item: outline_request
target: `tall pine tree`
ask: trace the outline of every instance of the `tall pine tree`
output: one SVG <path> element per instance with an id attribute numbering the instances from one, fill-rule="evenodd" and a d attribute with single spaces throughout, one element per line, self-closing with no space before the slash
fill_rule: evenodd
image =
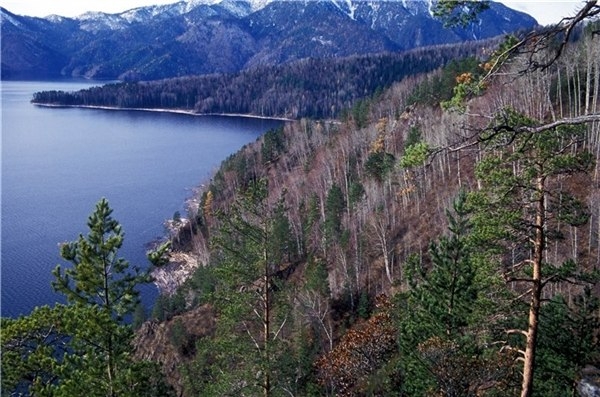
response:
<path id="1" fill-rule="evenodd" d="M 588 172 L 592 164 L 592 156 L 580 144 L 584 135 L 585 127 L 568 125 L 542 129 L 534 128 L 538 123 L 511 109 L 505 109 L 497 115 L 495 120 L 481 138 L 487 147 L 484 158 L 477 164 L 476 175 L 481 183 L 482 189 L 472 195 L 477 214 L 474 219 L 480 240 L 480 246 L 494 249 L 499 268 L 507 281 L 515 285 L 515 290 L 526 302 L 529 308 L 526 329 L 512 330 L 525 337 L 525 344 L 518 349 L 523 351 L 522 397 L 531 396 L 533 392 L 543 291 L 549 284 L 585 278 L 585 269 L 578 268 L 573 260 L 553 264 L 548 261 L 546 248 L 551 240 L 560 243 L 561 225 L 580 226 L 586 223 L 588 217 L 585 207 L 569 190 L 568 178 L 573 175 Z"/>
<path id="2" fill-rule="evenodd" d="M 151 363 L 132 360 L 132 326 L 121 323 L 123 316 L 132 314 L 139 302 L 139 295 L 135 288 L 138 284 L 149 280 L 149 276 L 137 268 L 130 268 L 128 262 L 117 255 L 124 240 L 120 224 L 111 217 L 112 211 L 106 200 L 102 199 L 88 220 L 90 232 L 87 236 L 80 235 L 77 241 L 64 244 L 61 248 L 61 256 L 73 264 L 62 273 L 60 265 L 54 270 L 55 280 L 52 284 L 56 290 L 65 294 L 69 304 L 37 308 L 29 315 L 16 319 L 3 319 L 2 348 L 2 392 L 27 393 L 31 395 L 73 396 L 78 395 L 105 397 L 171 395 L 171 390 L 157 373 L 157 366 Z M 159 262 L 160 253 L 153 253 L 153 258 Z"/>

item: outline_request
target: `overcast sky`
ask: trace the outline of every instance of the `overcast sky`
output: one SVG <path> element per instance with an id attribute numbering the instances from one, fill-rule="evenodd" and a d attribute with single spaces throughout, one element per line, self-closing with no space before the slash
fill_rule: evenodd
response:
<path id="1" fill-rule="evenodd" d="M 52 14 L 70 17 L 78 16 L 88 11 L 101 11 L 109 13 L 116 13 L 147 5 L 167 4 L 177 2 L 177 0 L 0 0 L 1 6 L 16 14 L 42 17 Z M 533 16 L 539 23 L 544 25 L 557 22 L 563 17 L 572 15 L 582 4 L 583 0 L 527 0 L 523 1 L 511 0 L 503 0 L 502 2 L 510 7 L 527 13 Z"/>

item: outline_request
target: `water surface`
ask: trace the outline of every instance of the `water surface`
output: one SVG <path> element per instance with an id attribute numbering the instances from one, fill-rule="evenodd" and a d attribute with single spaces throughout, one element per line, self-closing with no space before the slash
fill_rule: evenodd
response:
<path id="1" fill-rule="evenodd" d="M 14 317 L 28 313 L 36 306 L 62 301 L 61 296 L 53 292 L 51 286 L 51 271 L 57 264 L 68 265 L 60 259 L 58 247 L 60 242 L 75 240 L 80 233 L 87 234 L 87 218 L 100 198 L 106 197 L 114 211 L 113 215 L 123 226 L 126 242 L 120 254 L 131 262 L 146 267 L 146 244 L 163 234 L 163 222 L 178 211 L 185 215 L 183 203 L 191 194 L 191 190 L 207 179 L 224 158 L 255 139 L 263 132 L 280 124 L 276 121 L 231 117 L 214 117 L 138 111 L 38 107 L 29 103 L 33 92 L 43 90 L 71 90 L 88 87 L 93 83 L 69 80 L 56 82 L 2 82 L 2 134 L 1 315 Z M 144 300 L 149 306 L 157 291 L 152 287 L 143 289 Z"/>

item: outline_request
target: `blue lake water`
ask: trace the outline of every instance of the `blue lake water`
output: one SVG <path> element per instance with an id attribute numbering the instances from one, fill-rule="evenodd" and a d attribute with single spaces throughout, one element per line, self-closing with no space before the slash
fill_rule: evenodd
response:
<path id="1" fill-rule="evenodd" d="M 100 198 L 106 197 L 114 210 L 113 217 L 122 224 L 126 236 L 121 255 L 132 263 L 147 267 L 145 253 L 147 244 L 163 234 L 163 222 L 178 211 L 185 215 L 184 200 L 192 195 L 192 189 L 208 179 L 221 162 L 244 145 L 255 140 L 262 132 L 280 125 L 279 121 L 231 117 L 213 117 L 139 111 L 127 111 L 69 108 L 48 108 L 33 106 L 29 102 L 34 92 L 44 90 L 73 90 L 91 86 L 91 81 L 67 81 L 51 82 L 1 82 L 2 119 L 1 248 L 1 316 L 14 317 L 29 313 L 33 307 L 63 301 L 51 288 L 51 270 L 58 264 L 69 265 L 60 259 L 58 246 L 60 242 L 75 240 L 80 233 L 87 234 L 87 218 Z M 153 286 L 146 286 L 141 293 L 148 307 L 157 293 Z"/>

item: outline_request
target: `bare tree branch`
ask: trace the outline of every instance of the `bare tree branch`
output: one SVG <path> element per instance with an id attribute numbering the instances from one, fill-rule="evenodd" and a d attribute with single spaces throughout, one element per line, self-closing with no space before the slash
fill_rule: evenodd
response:
<path id="1" fill-rule="evenodd" d="M 585 20 L 600 15 L 600 7 L 597 0 L 587 1 L 574 17 L 565 17 L 557 24 L 552 26 L 547 30 L 543 30 L 539 32 L 533 32 L 522 40 L 522 43 L 530 47 L 524 50 L 530 54 L 530 60 L 527 71 L 539 69 L 545 70 L 552 65 L 561 56 L 571 37 L 574 31 L 575 27 Z M 534 55 L 549 46 L 551 40 L 562 35 L 562 40 L 555 51 L 553 56 L 548 61 L 543 63 L 533 60 Z"/>

